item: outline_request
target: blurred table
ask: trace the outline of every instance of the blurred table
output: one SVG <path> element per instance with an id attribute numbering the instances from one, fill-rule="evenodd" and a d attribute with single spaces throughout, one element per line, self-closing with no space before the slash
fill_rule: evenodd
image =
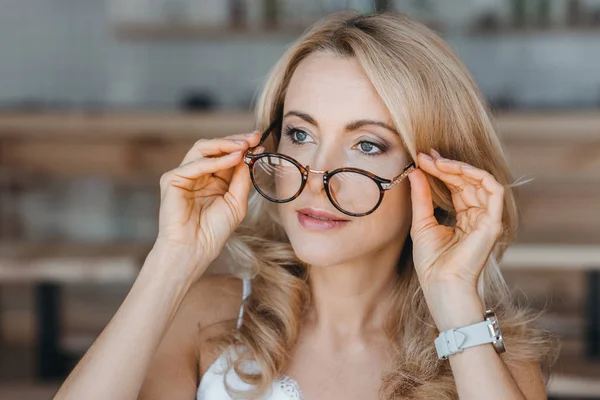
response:
<path id="1" fill-rule="evenodd" d="M 501 263 L 502 269 L 534 269 L 542 272 L 552 269 L 584 270 L 588 273 L 587 285 L 587 338 L 586 342 L 588 357 L 593 360 L 600 360 L 600 245 L 595 246 L 589 245 L 571 245 L 515 244 L 507 250 Z"/>
<path id="2" fill-rule="evenodd" d="M 65 284 L 132 284 L 149 250 L 149 246 L 137 244 L 91 245 L 47 244 L 1 243 L 0 248 L 0 285 L 18 282 L 24 282 L 36 285 L 35 311 L 37 328 L 38 377 L 44 381 L 62 378 L 66 372 L 65 357 L 60 346 L 61 336 L 61 309 L 60 305 L 61 293 L 61 286 Z"/>

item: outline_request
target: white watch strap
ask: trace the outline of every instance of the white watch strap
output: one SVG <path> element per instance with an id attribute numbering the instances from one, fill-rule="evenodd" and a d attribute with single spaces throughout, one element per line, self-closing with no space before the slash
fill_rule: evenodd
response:
<path id="1" fill-rule="evenodd" d="M 440 359 L 447 359 L 449 355 L 459 352 L 461 352 L 466 348 L 478 345 L 490 343 L 494 342 L 495 339 L 490 328 L 491 322 L 486 320 L 475 324 L 455 329 L 451 329 L 441 333 L 434 341 L 437 352 Z"/>

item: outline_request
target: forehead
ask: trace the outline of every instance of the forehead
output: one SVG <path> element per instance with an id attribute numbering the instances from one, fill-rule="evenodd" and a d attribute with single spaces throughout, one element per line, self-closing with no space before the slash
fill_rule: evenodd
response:
<path id="1" fill-rule="evenodd" d="M 361 66 L 355 58 L 344 58 L 322 52 L 317 52 L 309 55 L 300 63 L 293 74 L 287 89 L 284 106 L 284 113 L 290 110 L 302 111 L 311 115 L 319 122 L 336 122 L 345 123 L 349 120 L 363 119 L 377 119 L 393 125 L 387 109 Z"/>

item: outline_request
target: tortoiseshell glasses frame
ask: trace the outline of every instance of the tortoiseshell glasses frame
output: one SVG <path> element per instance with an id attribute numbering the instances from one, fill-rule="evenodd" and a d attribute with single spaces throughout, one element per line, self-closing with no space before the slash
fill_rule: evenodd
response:
<path id="1" fill-rule="evenodd" d="M 244 161 L 250 169 L 250 173 L 251 179 L 256 190 L 264 197 L 268 200 L 277 203 L 284 203 L 292 201 L 300 196 L 306 185 L 308 178 L 310 172 L 314 173 L 323 174 L 323 182 L 326 193 L 331 203 L 341 212 L 349 216 L 358 217 L 369 215 L 377 209 L 382 202 L 385 191 L 390 190 L 402 181 L 417 166 L 412 162 L 404 168 L 401 174 L 390 180 L 358 168 L 347 167 L 336 169 L 332 171 L 318 171 L 310 169 L 310 166 L 304 166 L 294 159 L 284 154 L 267 152 L 253 155 L 253 151 L 258 147 L 262 145 L 274 129 L 280 125 L 281 120 L 276 118 L 263 133 L 259 144 L 247 150 L 244 155 Z M 369 211 L 362 213 L 352 213 L 342 208 L 335 200 L 331 193 L 329 183 L 332 177 L 341 172 L 351 172 L 359 174 L 369 178 L 376 184 L 379 189 L 379 198 L 377 204 Z M 255 179 L 254 172 L 254 166 L 257 161 L 265 157 L 277 157 L 283 159 L 297 167 L 302 176 L 302 181 L 299 189 L 292 197 L 282 200 L 275 199 L 263 192 L 260 188 Z"/>

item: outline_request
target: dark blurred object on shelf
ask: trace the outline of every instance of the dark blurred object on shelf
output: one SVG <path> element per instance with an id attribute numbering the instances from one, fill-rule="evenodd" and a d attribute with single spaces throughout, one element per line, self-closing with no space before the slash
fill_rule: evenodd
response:
<path id="1" fill-rule="evenodd" d="M 512 0 L 512 18 L 514 27 L 518 28 L 522 28 L 526 26 L 527 19 L 527 15 L 526 0 Z"/>
<path id="2" fill-rule="evenodd" d="M 589 7 L 586 11 L 586 14 L 588 17 L 587 23 L 591 26 L 594 27 L 600 27 L 600 1 L 596 1 L 593 5 L 589 5 Z"/>
<path id="3" fill-rule="evenodd" d="M 237 29 L 246 27 L 247 23 L 247 13 L 246 2 L 243 0 L 229 0 L 230 6 L 230 20 L 232 28 Z"/>
<path id="4" fill-rule="evenodd" d="M 217 103 L 214 95 L 203 89 L 191 89 L 186 92 L 183 96 L 180 102 L 180 109 L 187 111 L 204 111 L 214 109 L 217 105 Z"/>
<path id="5" fill-rule="evenodd" d="M 581 25 L 581 15 L 582 17 L 581 8 L 581 0 L 569 0 L 568 2 L 567 15 L 567 19 L 568 25 L 573 27 Z"/>
<path id="6" fill-rule="evenodd" d="M 494 112 L 505 111 L 511 110 L 516 108 L 514 97 L 509 93 L 503 93 L 496 96 L 489 98 L 488 101 L 490 109 L 494 111 Z"/>
<path id="7" fill-rule="evenodd" d="M 550 14 L 550 0 L 538 0 L 536 22 L 536 26 L 547 28 L 551 25 Z"/>
<path id="8" fill-rule="evenodd" d="M 390 3 L 389 5 L 390 1 L 388 0 L 374 0 L 375 10 L 378 12 L 383 12 L 389 9 Z"/>
<path id="9" fill-rule="evenodd" d="M 278 27 L 278 0 L 264 0 L 264 20 L 266 29 L 274 29 Z"/>
<path id="10" fill-rule="evenodd" d="M 501 27 L 501 22 L 497 14 L 492 12 L 488 12 L 483 14 L 474 22 L 473 27 L 474 31 L 480 33 L 490 33 L 499 31 Z"/>

